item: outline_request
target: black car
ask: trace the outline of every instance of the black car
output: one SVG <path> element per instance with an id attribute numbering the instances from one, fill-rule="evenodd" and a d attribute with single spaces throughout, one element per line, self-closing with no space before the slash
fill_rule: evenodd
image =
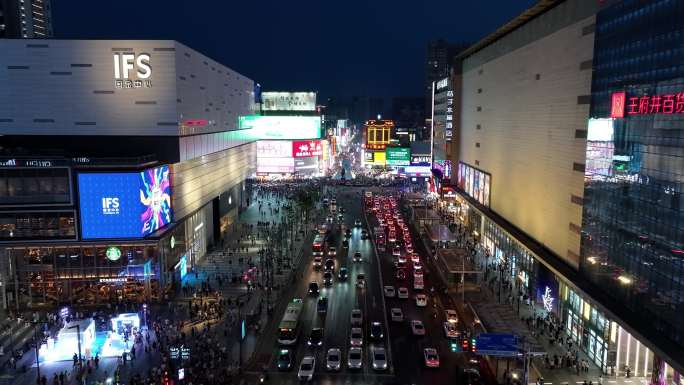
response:
<path id="1" fill-rule="evenodd" d="M 286 371 L 292 369 L 293 357 L 291 349 L 283 349 L 279 351 L 277 362 L 277 366 L 278 370 L 282 371 Z"/>
<path id="2" fill-rule="evenodd" d="M 343 242 L 343 247 L 345 248 L 349 248 L 349 241 L 345 239 Z"/>
<path id="3" fill-rule="evenodd" d="M 351 237 L 352 231 L 351 233 L 351 229 L 347 228 L 345 231 L 345 236 L 347 237 Z"/>
<path id="4" fill-rule="evenodd" d="M 362 230 L 361 237 L 362 240 L 365 240 L 369 238 L 368 235 L 368 234 L 367 230 L 363 229 L 365 230 Z"/>
<path id="5" fill-rule="evenodd" d="M 331 271 L 326 271 L 323 276 L 324 284 L 326 286 L 331 286 L 333 282 L 333 275 Z"/>
<path id="6" fill-rule="evenodd" d="M 313 328 L 310 335 L 309 339 L 307 343 L 310 346 L 321 346 L 323 341 L 323 328 Z"/>
<path id="7" fill-rule="evenodd" d="M 325 271 L 334 271 L 335 263 L 333 259 L 328 259 L 325 261 L 325 265 L 324 267 Z"/>
<path id="8" fill-rule="evenodd" d="M 362 262 L 362 254 L 358 251 L 354 254 L 353 258 L 353 262 Z"/>
<path id="9" fill-rule="evenodd" d="M 370 328 L 369 335 L 370 333 L 370 339 L 375 340 L 381 340 L 384 336 L 382 325 L 380 322 L 372 322 Z"/>
<path id="10" fill-rule="evenodd" d="M 326 313 L 327 311 L 328 300 L 327 297 L 321 297 L 318 299 L 317 306 L 317 311 L 320 313 Z"/>
<path id="11" fill-rule="evenodd" d="M 314 281 L 315 282 L 310 282 L 308 291 L 309 295 L 316 296 L 320 295 L 319 294 L 319 288 L 318 283 Z"/>
<path id="12" fill-rule="evenodd" d="M 341 281 L 346 281 L 348 277 L 348 270 L 346 267 L 342 267 L 339 269 L 338 278 Z"/>

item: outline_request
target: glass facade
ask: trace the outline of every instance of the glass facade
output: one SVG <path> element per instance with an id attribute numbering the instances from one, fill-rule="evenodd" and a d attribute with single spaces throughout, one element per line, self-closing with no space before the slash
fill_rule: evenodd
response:
<path id="1" fill-rule="evenodd" d="M 684 344 L 684 203 L 682 197 L 684 189 L 684 30 L 684 2 L 672 0 L 645 1 L 626 0 L 617 2 L 599 12 L 596 24 L 591 116 L 587 138 L 587 163 L 585 169 L 585 182 L 580 272 L 593 281 L 615 300 L 650 322 L 661 333 L 680 345 Z M 604 327 L 593 331 L 605 340 L 606 331 Z"/>

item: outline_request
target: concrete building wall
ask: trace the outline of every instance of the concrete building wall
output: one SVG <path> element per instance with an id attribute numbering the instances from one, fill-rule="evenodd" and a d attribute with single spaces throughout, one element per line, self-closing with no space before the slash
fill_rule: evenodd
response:
<path id="1" fill-rule="evenodd" d="M 566 8 L 557 7 L 531 21 L 542 28 L 536 40 L 527 39 L 535 25 L 526 25 L 508 34 L 490 46 L 465 58 L 463 65 L 462 115 L 460 153 L 461 160 L 491 174 L 491 209 L 549 248 L 573 267 L 577 268 L 580 242 L 579 228 L 582 222 L 583 168 L 591 87 L 591 63 L 594 39 L 593 28 L 595 16 L 583 17 L 582 7 L 573 7 L 573 2 L 566 2 Z M 575 22 L 567 23 L 569 17 L 561 12 L 574 12 Z M 492 50 L 502 55 L 492 54 Z"/>
<path id="2" fill-rule="evenodd" d="M 253 114 L 253 81 L 193 50 L 175 41 L 163 40 L 42 40 L 32 39 L 0 40 L 0 108 L 0 135 L 87 135 L 118 136 L 179 136 L 211 133 L 237 129 L 239 115 Z M 138 67 L 131 69 L 127 80 L 134 82 L 134 88 L 122 87 L 123 63 L 119 67 L 119 78 L 116 77 L 116 54 L 149 55 L 150 77 L 138 78 Z"/>
<path id="3" fill-rule="evenodd" d="M 172 184 L 174 215 L 177 221 L 191 214 L 222 193 L 245 180 L 254 171 L 253 167 L 256 163 L 256 146 L 255 141 L 247 144 L 175 164 L 172 167 Z"/>
<path id="4" fill-rule="evenodd" d="M 250 79 L 191 49 L 176 41 L 176 59 L 175 63 L 176 73 L 178 119 L 181 123 L 194 120 L 206 121 L 206 125 L 193 125 L 181 124 L 181 135 L 194 135 L 200 133 L 207 133 L 238 129 L 238 116 L 254 114 L 254 82 Z"/>

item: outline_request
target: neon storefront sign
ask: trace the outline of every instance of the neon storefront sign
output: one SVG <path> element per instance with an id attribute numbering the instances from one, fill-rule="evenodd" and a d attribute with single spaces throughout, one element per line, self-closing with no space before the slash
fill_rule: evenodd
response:
<path id="1" fill-rule="evenodd" d="M 675 94 L 650 95 L 632 96 L 628 96 L 626 92 L 622 91 L 611 94 L 611 118 L 623 118 L 627 115 L 672 114 L 684 114 L 684 92 Z"/>

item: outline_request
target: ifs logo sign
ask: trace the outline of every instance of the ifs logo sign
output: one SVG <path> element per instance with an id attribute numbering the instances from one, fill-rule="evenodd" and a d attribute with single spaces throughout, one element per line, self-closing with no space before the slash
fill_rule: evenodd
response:
<path id="1" fill-rule="evenodd" d="M 120 206 L 118 197 L 102 197 L 102 213 L 105 215 L 117 215 L 120 213 L 119 208 Z"/>
<path id="2" fill-rule="evenodd" d="M 115 88 L 150 88 L 152 85 L 150 78 L 152 73 L 150 54 L 142 53 L 137 55 L 133 53 L 113 53 Z"/>

